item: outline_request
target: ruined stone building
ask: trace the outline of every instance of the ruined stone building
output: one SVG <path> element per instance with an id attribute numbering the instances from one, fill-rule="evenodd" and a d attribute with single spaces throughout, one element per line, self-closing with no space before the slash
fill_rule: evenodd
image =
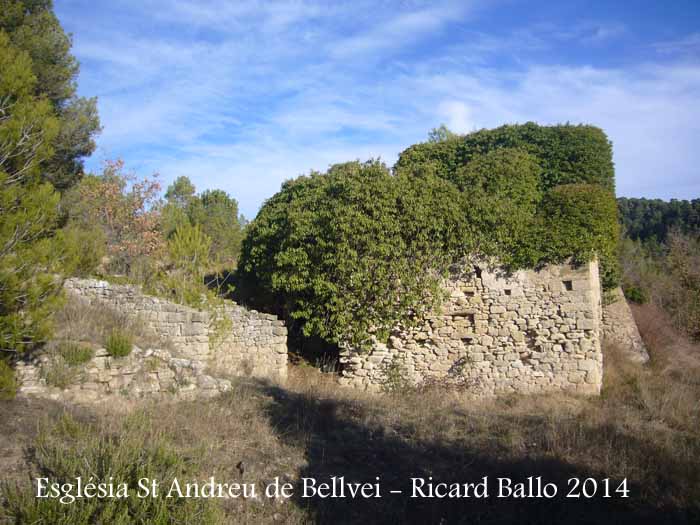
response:
<path id="1" fill-rule="evenodd" d="M 390 376 L 404 378 L 408 383 L 443 382 L 461 385 L 479 396 L 509 393 L 530 393 L 563 390 L 586 394 L 599 394 L 602 385 L 603 359 L 601 345 L 604 310 L 597 261 L 577 267 L 566 265 L 550 265 L 538 271 L 525 270 L 509 275 L 483 264 L 463 266 L 454 270 L 444 285 L 447 297 L 439 309 L 410 328 L 396 328 L 386 344 L 375 342 L 368 353 L 345 349 L 341 354 L 343 384 L 373 390 L 380 389 Z M 624 298 L 620 298 L 621 303 L 615 307 L 618 324 L 624 325 L 624 330 L 639 335 Z M 643 361 L 645 353 L 643 345 L 634 350 Z"/>

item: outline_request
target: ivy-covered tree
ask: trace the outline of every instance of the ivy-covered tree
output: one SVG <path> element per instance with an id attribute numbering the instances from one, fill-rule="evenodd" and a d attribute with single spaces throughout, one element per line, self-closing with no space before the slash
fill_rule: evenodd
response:
<path id="1" fill-rule="evenodd" d="M 618 229 L 610 227 L 610 220 L 617 220 L 617 212 L 609 207 L 610 199 L 614 199 L 614 169 L 611 144 L 603 131 L 594 126 L 573 125 L 542 126 L 530 122 L 520 125 L 507 125 L 492 129 L 485 129 L 464 135 L 456 135 L 445 129 L 438 133 L 433 133 L 427 142 L 411 146 L 401 153 L 395 167 L 396 172 L 410 172 L 427 165 L 439 176 L 455 183 L 467 196 L 471 203 L 466 210 L 468 220 L 489 234 L 481 239 L 484 252 L 497 255 L 504 264 L 516 267 L 531 266 L 575 256 L 581 259 L 591 257 L 594 250 L 600 256 L 603 282 L 606 287 L 615 286 L 619 270 L 617 258 L 613 254 L 619 236 Z M 596 211 L 586 216 L 586 220 L 596 220 L 597 212 L 612 238 L 585 235 L 586 249 L 571 243 L 546 246 L 545 239 L 553 233 L 564 232 L 574 223 L 559 225 L 538 203 L 553 191 L 552 199 L 558 197 L 564 191 L 571 197 L 578 190 L 557 190 L 572 185 L 591 192 L 590 197 Z M 481 197 L 473 190 L 474 174 L 480 174 L 481 186 L 493 189 L 492 197 Z M 519 203 L 529 202 L 529 206 L 519 207 L 513 196 L 521 195 Z M 532 206 L 539 210 L 533 215 Z M 537 183 L 533 187 L 533 173 Z M 584 192 L 581 202 L 587 199 Z"/>
<path id="2" fill-rule="evenodd" d="M 619 280 L 619 269 L 617 253 L 620 230 L 617 215 L 617 205 L 613 194 L 601 186 L 589 184 L 570 184 L 555 187 L 545 195 L 542 205 L 542 214 L 544 218 L 544 226 L 542 232 L 544 259 L 553 262 L 561 262 L 570 256 L 574 262 L 584 262 L 596 256 L 600 258 L 601 282 L 606 289 L 617 285 Z"/>
<path id="3" fill-rule="evenodd" d="M 464 194 L 466 204 L 464 214 L 465 219 L 476 232 L 475 237 L 478 241 L 476 248 L 478 254 L 496 256 L 504 266 L 521 267 L 533 267 L 541 258 L 537 211 L 542 195 L 539 186 L 539 166 L 535 158 L 523 150 L 512 148 L 500 148 L 475 157 L 471 162 L 457 169 L 452 179 Z"/>
<path id="4" fill-rule="evenodd" d="M 306 336 L 318 336 L 330 342 L 349 341 L 361 346 L 371 335 L 384 336 L 397 322 L 410 322 L 411 318 L 434 305 L 438 297 L 438 282 L 450 264 L 463 254 L 469 238 L 462 212 L 460 192 L 453 185 L 427 172 L 411 177 L 403 175 L 393 177 L 385 166 L 376 160 L 364 163 L 354 162 L 332 166 L 326 174 L 314 173 L 285 183 L 280 192 L 267 201 L 251 225 L 244 242 L 239 267 L 239 282 L 253 287 L 242 292 L 252 303 L 272 306 L 303 331 Z"/>
<path id="5" fill-rule="evenodd" d="M 94 137 L 100 130 L 96 98 L 78 97 L 76 80 L 79 70 L 79 64 L 69 51 L 72 44 L 70 35 L 65 33 L 53 11 L 52 0 L 0 0 L 0 30 L 7 34 L 13 46 L 26 52 L 30 59 L 30 66 L 36 80 L 32 89 L 35 95 L 41 97 L 49 103 L 57 119 L 58 129 L 53 145 L 54 151 L 52 155 L 41 160 L 42 176 L 60 190 L 68 189 L 83 176 L 83 159 L 91 154 L 95 148 Z"/>
<path id="6" fill-rule="evenodd" d="M 466 165 L 478 156 L 499 148 L 521 148 L 536 158 L 540 166 L 539 177 L 541 190 L 546 191 L 558 185 L 579 183 L 597 184 L 614 193 L 614 167 L 612 159 L 612 145 L 603 131 L 597 127 L 585 125 L 572 125 L 542 126 L 530 122 L 520 125 L 506 125 L 493 129 L 485 129 L 464 135 L 441 133 L 442 140 L 432 140 L 411 146 L 401 153 L 395 168 L 410 168 L 420 164 L 435 163 L 437 174 L 451 181 L 460 166 Z"/>
<path id="7" fill-rule="evenodd" d="M 280 192 L 266 202 L 244 237 L 237 279 L 239 297 L 252 305 L 275 311 L 291 321 L 304 335 L 361 346 L 371 335 L 383 339 L 396 324 L 409 324 L 440 301 L 439 283 L 449 267 L 464 257 L 488 258 L 510 271 L 566 261 L 585 262 L 596 256 L 601 257 L 605 287 L 616 284 L 615 248 L 618 237 L 617 211 L 613 191 L 600 184 L 562 184 L 550 187 L 542 182 L 542 160 L 525 148 L 504 146 L 473 154 L 467 163 L 448 165 L 428 156 L 417 162 L 399 162 L 391 174 L 381 162 L 354 162 L 332 166 L 327 173 L 313 173 L 285 183 Z M 433 144 L 440 153 L 458 146 L 463 138 L 442 133 Z"/>

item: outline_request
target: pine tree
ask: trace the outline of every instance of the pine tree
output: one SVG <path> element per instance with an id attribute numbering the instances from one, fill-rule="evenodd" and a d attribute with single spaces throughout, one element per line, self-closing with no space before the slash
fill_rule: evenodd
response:
<path id="1" fill-rule="evenodd" d="M 50 314 L 58 301 L 61 283 L 55 272 L 67 261 L 67 252 L 61 235 L 56 234 L 59 196 L 50 183 L 42 180 L 40 166 L 53 155 L 52 145 L 59 132 L 59 123 L 53 112 L 51 102 L 45 97 L 36 95 L 37 77 L 33 74 L 29 55 L 12 45 L 7 35 L 0 31 L 0 218 L 0 337 L 0 351 L 15 353 L 44 338 L 50 329 Z"/>

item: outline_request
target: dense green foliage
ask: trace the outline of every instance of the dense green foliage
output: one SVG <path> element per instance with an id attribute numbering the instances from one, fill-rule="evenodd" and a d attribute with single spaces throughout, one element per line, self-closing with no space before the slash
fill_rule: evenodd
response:
<path id="1" fill-rule="evenodd" d="M 100 129 L 95 98 L 78 97 L 76 81 L 79 69 L 76 59 L 70 54 L 71 38 L 63 30 L 53 11 L 52 0 L 0 0 L 0 31 L 8 35 L 11 43 L 16 48 L 26 52 L 29 58 L 31 71 L 36 79 L 32 89 L 34 94 L 46 101 L 56 119 L 57 133 L 53 140 L 53 154 L 41 160 L 43 178 L 62 190 L 69 187 L 79 180 L 83 173 L 83 158 L 90 155 L 95 149 L 94 136 Z"/>
<path id="2" fill-rule="evenodd" d="M 634 240 L 649 241 L 654 240 L 663 244 L 671 230 L 678 229 L 681 233 L 694 234 L 700 234 L 700 199 L 688 200 L 677 200 L 665 201 L 658 199 L 632 198 L 618 198 L 618 205 L 621 221 L 627 236 Z"/>
<path id="3" fill-rule="evenodd" d="M 476 241 L 475 253 L 497 257 L 502 264 L 514 268 L 535 266 L 542 257 L 538 235 L 540 219 L 536 212 L 542 197 L 538 185 L 538 166 L 535 158 L 522 150 L 510 148 L 501 148 L 476 157 L 468 164 L 457 169 L 453 179 L 461 191 L 464 203 L 464 218 L 474 232 Z"/>
<path id="4" fill-rule="evenodd" d="M 600 186 L 587 184 L 569 184 L 555 187 L 545 195 L 542 205 L 542 211 L 547 220 L 542 234 L 543 259 L 552 262 L 562 262 L 570 255 L 574 262 L 583 262 L 597 255 L 600 260 L 601 281 L 605 288 L 611 288 L 619 283 L 619 268 L 617 260 L 617 249 L 619 234 L 616 203 L 613 194 Z"/>
<path id="5" fill-rule="evenodd" d="M 482 130 L 462 136 L 450 132 L 444 127 L 434 131 L 427 142 L 411 146 L 400 155 L 395 167 L 397 172 L 410 172 L 428 166 L 440 176 L 455 183 L 466 195 L 469 204 L 466 209 L 467 220 L 484 233 L 480 249 L 487 254 L 498 256 L 507 267 L 526 267 L 548 262 L 559 262 L 572 256 L 579 261 L 590 259 L 596 253 L 600 258 L 603 285 L 607 288 L 616 285 L 619 272 L 615 249 L 619 234 L 616 226 L 617 210 L 609 205 L 614 202 L 614 170 L 611 145 L 603 131 L 593 126 L 576 125 L 542 126 L 531 122 L 521 125 L 507 125 L 491 130 Z M 558 211 L 551 207 L 564 205 L 564 194 L 572 200 L 577 192 L 582 192 L 574 205 Z M 487 200 L 481 197 L 484 188 L 490 188 L 491 197 Z M 481 181 L 490 181 L 475 184 L 474 173 L 479 173 Z M 566 185 L 569 190 L 557 190 Z"/>
<path id="6" fill-rule="evenodd" d="M 462 136 L 446 132 L 434 134 L 433 140 L 412 146 L 401 153 L 396 165 L 397 169 L 411 169 L 418 165 L 427 163 L 436 165 L 436 173 L 446 179 L 452 180 L 460 167 L 470 162 L 477 156 L 499 148 L 521 148 L 535 157 L 540 165 L 540 190 L 545 191 L 557 185 L 578 183 L 597 184 L 614 192 L 614 168 L 612 160 L 612 147 L 604 132 L 597 127 L 581 125 L 542 126 L 529 122 L 522 125 L 506 125 L 490 130 L 482 130 Z"/>
<path id="7" fill-rule="evenodd" d="M 245 220 L 243 216 L 239 214 L 237 201 L 222 190 L 206 190 L 200 194 L 196 194 L 196 189 L 187 177 L 181 176 L 170 185 L 165 194 L 166 203 L 162 211 L 163 232 L 167 238 L 171 237 L 178 228 L 186 224 L 199 227 L 211 240 L 211 247 L 210 258 L 213 264 L 230 268 L 235 266 L 240 250 Z"/>
<path id="8" fill-rule="evenodd" d="M 209 524 L 222 522 L 220 512 L 213 500 L 204 498 L 166 497 L 173 480 L 178 479 L 184 489 L 185 480 L 195 479 L 197 465 L 195 460 L 183 458 L 162 432 L 154 432 L 148 419 L 140 411 L 129 416 L 116 428 L 77 421 L 67 414 L 52 426 L 44 425 L 31 452 L 35 463 L 43 476 L 48 476 L 50 483 L 73 484 L 78 476 L 88 483 L 92 479 L 95 484 L 113 482 L 115 494 L 120 484 L 127 484 L 129 497 L 94 497 L 71 500 L 69 496 L 62 498 L 37 498 L 35 484 L 3 486 L 3 505 L 0 509 L 0 520 L 9 523 L 43 523 L 60 525 L 117 524 L 157 524 L 188 523 Z M 164 493 L 159 492 L 157 497 L 137 497 L 138 481 L 144 478 L 156 480 Z"/>
<path id="9" fill-rule="evenodd" d="M 334 166 L 325 174 L 315 173 L 285 183 L 281 191 L 266 202 L 245 238 L 239 267 L 240 283 L 254 286 L 246 294 L 250 303 L 271 306 L 301 327 L 306 335 L 317 335 L 329 341 L 352 341 L 360 345 L 371 334 L 383 334 L 398 321 L 408 321 L 409 313 L 418 313 L 433 305 L 439 273 L 460 256 L 469 236 L 462 215 L 459 191 L 451 184 L 428 173 L 393 177 L 382 163 L 371 161 L 366 163 L 353 162 Z"/>
<path id="10" fill-rule="evenodd" d="M 56 235 L 55 230 L 58 225 L 58 196 L 50 184 L 42 181 L 40 165 L 53 154 L 51 145 L 58 132 L 58 124 L 47 99 L 35 95 L 37 79 L 31 70 L 31 60 L 28 54 L 12 46 L 7 36 L 0 32 L 0 136 L 0 265 L 0 350 L 8 352 L 21 352 L 25 348 L 45 338 L 50 328 L 51 313 L 56 305 L 61 282 L 54 274 L 70 262 L 70 255 L 66 250 L 62 235 Z"/>
<path id="11" fill-rule="evenodd" d="M 532 125 L 510 126 L 460 137 L 443 128 L 432 133 L 429 142 L 404 151 L 392 174 L 380 162 L 338 164 L 325 174 L 315 173 L 285 183 L 281 191 L 266 202 L 244 238 L 238 275 L 239 297 L 258 307 L 271 309 L 294 321 L 306 336 L 316 336 L 331 342 L 363 343 L 372 334 L 381 339 L 398 323 L 409 323 L 439 302 L 438 282 L 452 264 L 465 255 L 488 259 L 511 270 L 567 261 L 582 263 L 598 256 L 602 260 L 602 282 L 607 288 L 617 283 L 616 249 L 619 232 L 614 194 L 610 145 L 600 129 L 580 126 L 540 127 Z M 557 152 L 544 154 L 547 147 L 557 147 Z"/>
<path id="12" fill-rule="evenodd" d="M 76 97 L 77 62 L 70 53 L 71 42 L 58 23 L 49 0 L 0 0 L 0 217 L 0 349 L 7 354 L 15 354 L 46 339 L 50 333 L 52 314 L 60 300 L 61 274 L 80 272 L 96 261 L 85 253 L 90 243 L 85 233 L 72 229 L 58 230 L 63 218 L 59 206 L 60 197 L 53 187 L 64 189 L 76 183 L 82 175 L 82 158 L 94 150 L 93 136 L 99 129 L 95 100 Z"/>

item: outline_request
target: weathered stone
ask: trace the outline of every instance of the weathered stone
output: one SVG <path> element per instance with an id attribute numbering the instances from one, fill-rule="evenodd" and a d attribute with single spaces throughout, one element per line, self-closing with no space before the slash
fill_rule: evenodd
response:
<path id="1" fill-rule="evenodd" d="M 377 363 L 393 363 L 396 358 L 402 364 L 401 371 L 409 382 L 438 381 L 452 381 L 455 371 L 474 382 L 473 392 L 477 395 L 491 395 L 501 392 L 519 392 L 530 393 L 551 390 L 570 390 L 582 393 L 597 393 L 601 387 L 600 372 L 602 359 L 600 345 L 600 293 L 597 262 L 577 267 L 549 266 L 537 271 L 521 271 L 509 276 L 482 266 L 480 279 L 471 272 L 472 265 L 458 271 L 444 282 L 447 298 L 437 314 L 429 314 L 412 329 L 394 329 L 388 349 L 377 344 L 369 353 L 356 352 L 344 346 L 343 375 L 346 384 L 372 390 L 378 388 L 385 379 L 385 366 L 366 366 Z M 566 289 L 563 280 L 575 282 L 572 289 Z"/>

